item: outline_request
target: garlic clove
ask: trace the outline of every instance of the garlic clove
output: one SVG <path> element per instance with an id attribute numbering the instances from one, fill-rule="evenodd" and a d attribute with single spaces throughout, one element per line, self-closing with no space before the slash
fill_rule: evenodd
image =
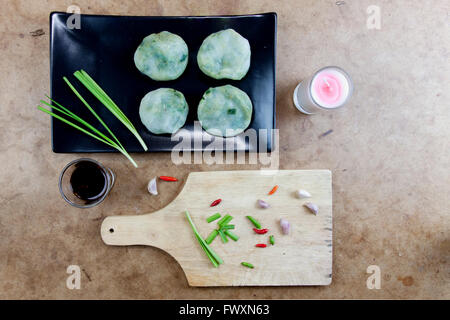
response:
<path id="1" fill-rule="evenodd" d="M 301 189 L 297 191 L 297 194 L 298 198 L 302 199 L 306 198 L 310 198 L 311 196 L 311 195 L 308 191 Z"/>
<path id="2" fill-rule="evenodd" d="M 265 209 L 270 207 L 270 205 L 266 202 L 265 201 L 260 199 L 259 201 L 258 199 L 258 203 L 259 207 L 263 208 Z"/>
<path id="3" fill-rule="evenodd" d="M 149 193 L 153 195 L 158 195 L 157 189 L 156 178 L 156 177 L 152 179 L 151 179 L 148 184 L 147 188 Z"/>
<path id="4" fill-rule="evenodd" d="M 319 210 L 318 206 L 316 204 L 309 202 L 305 203 L 304 206 L 308 208 L 311 212 L 312 213 L 315 215 L 317 215 Z"/>
<path id="5" fill-rule="evenodd" d="M 289 221 L 283 218 L 280 219 L 280 224 L 283 234 L 287 235 L 288 234 L 289 234 L 290 229 L 290 225 Z"/>

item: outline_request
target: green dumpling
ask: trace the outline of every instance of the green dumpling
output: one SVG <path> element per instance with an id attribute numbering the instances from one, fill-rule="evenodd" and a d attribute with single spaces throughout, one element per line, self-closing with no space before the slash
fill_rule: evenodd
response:
<path id="1" fill-rule="evenodd" d="M 249 69 L 251 52 L 248 40 L 232 29 L 227 29 L 209 35 L 203 42 L 199 50 L 197 57 L 197 61 L 200 69 L 207 75 L 216 79 L 225 79 L 240 80 L 246 75 Z"/>
<path id="2" fill-rule="evenodd" d="M 158 33 L 154 33 L 144 38 L 142 42 L 137 49 L 134 56 L 134 61 L 136 66 L 139 71 L 153 79 L 159 81 L 164 81 L 177 79 L 185 70 L 188 62 L 188 48 L 184 40 L 178 35 L 165 31 Z"/>
<path id="3" fill-rule="evenodd" d="M 225 85 L 218 87 L 208 89 L 204 94 L 198 106 L 198 118 L 204 130 L 213 135 L 227 137 L 235 136 L 243 132 L 249 126 L 252 116 L 252 112 L 253 108 L 251 100 L 245 92 L 231 85 Z"/>
<path id="4" fill-rule="evenodd" d="M 155 134 L 174 133 L 182 127 L 186 121 L 189 109 L 188 105 L 183 94 L 176 90 L 168 88 L 161 88 L 150 92 L 145 95 L 141 102 L 139 112 L 140 118 L 142 122 L 149 131 Z"/>

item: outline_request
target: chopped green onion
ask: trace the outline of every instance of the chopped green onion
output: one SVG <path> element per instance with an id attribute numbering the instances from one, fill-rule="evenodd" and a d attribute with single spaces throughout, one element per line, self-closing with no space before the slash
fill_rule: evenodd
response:
<path id="1" fill-rule="evenodd" d="M 238 236 L 232 232 L 228 230 L 226 230 L 225 229 L 224 234 L 232 239 L 232 240 L 237 241 L 238 241 L 239 237 L 240 236 Z"/>
<path id="2" fill-rule="evenodd" d="M 207 222 L 210 223 L 216 220 L 221 217 L 220 213 L 217 213 L 211 216 L 206 219 Z"/>
<path id="3" fill-rule="evenodd" d="M 214 251 L 203 239 L 200 235 L 195 226 L 192 220 L 188 211 L 185 211 L 185 214 L 197 239 L 203 249 L 213 265 L 217 267 L 221 264 L 223 264 L 223 261 Z"/>
<path id="4" fill-rule="evenodd" d="M 227 214 L 222 218 L 222 219 L 218 221 L 218 225 L 220 226 L 221 225 L 224 220 L 225 222 L 225 218 L 226 219 L 231 215 Z"/>
<path id="5" fill-rule="evenodd" d="M 218 229 L 218 232 L 221 238 L 223 243 L 227 243 L 228 241 L 228 240 L 224 233 L 221 229 Z"/>
<path id="6" fill-rule="evenodd" d="M 261 224 L 254 218 L 250 216 L 246 216 L 253 224 L 257 229 L 261 229 Z"/>
<path id="7" fill-rule="evenodd" d="M 251 263 L 245 262 L 241 262 L 242 265 L 249 268 L 253 269 L 254 267 Z"/>
<path id="8" fill-rule="evenodd" d="M 219 219 L 218 225 L 221 227 L 228 224 L 233 218 L 233 217 L 228 214 L 226 215 L 220 220 Z"/>
<path id="9" fill-rule="evenodd" d="M 148 148 L 134 126 L 131 122 L 122 111 L 106 93 L 84 70 L 79 70 L 74 73 L 74 76 L 95 96 L 114 116 L 124 124 L 137 139 L 140 143 L 144 150 L 147 152 Z"/>
<path id="10" fill-rule="evenodd" d="M 235 229 L 235 225 L 225 225 L 220 228 L 223 230 Z"/>
<path id="11" fill-rule="evenodd" d="M 211 244 L 212 242 L 219 233 L 218 230 L 213 230 L 205 240 L 205 241 L 207 244 Z"/>
<path id="12" fill-rule="evenodd" d="M 275 240 L 273 235 L 272 234 L 269 238 L 269 241 L 271 245 L 274 245 L 275 244 Z"/>

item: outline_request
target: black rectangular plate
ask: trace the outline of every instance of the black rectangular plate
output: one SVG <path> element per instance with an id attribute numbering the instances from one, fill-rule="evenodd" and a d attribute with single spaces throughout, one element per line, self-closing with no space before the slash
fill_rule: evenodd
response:
<path id="1" fill-rule="evenodd" d="M 208 88 L 231 84 L 245 91 L 252 101 L 254 109 L 249 129 L 256 129 L 260 148 L 249 143 L 249 139 L 243 135 L 235 137 L 234 143 L 237 150 L 252 151 L 266 149 L 271 152 L 273 146 L 271 130 L 275 128 L 275 95 L 276 27 L 277 17 L 275 13 L 235 16 L 165 17 L 80 15 L 80 29 L 69 29 L 66 22 L 70 14 L 57 12 L 50 14 L 50 59 L 51 97 L 105 133 L 99 123 L 63 81 L 65 75 L 108 125 L 129 152 L 143 152 L 142 148 L 134 136 L 74 78 L 73 74 L 76 70 L 83 69 L 89 73 L 117 104 L 132 122 L 148 146 L 149 152 L 170 151 L 179 141 L 171 141 L 171 135 L 154 135 L 145 128 L 139 119 L 139 107 L 141 99 L 150 91 L 163 87 L 173 88 L 182 92 L 187 100 L 190 109 L 184 128 L 193 139 L 194 121 L 197 121 L 197 106 L 203 94 Z M 216 80 L 204 75 L 198 67 L 196 60 L 198 50 L 204 39 L 210 34 L 228 28 L 233 29 L 249 40 L 251 48 L 251 63 L 249 71 L 242 80 Z M 155 81 L 140 73 L 134 65 L 134 52 L 145 36 L 165 30 L 177 34 L 185 40 L 189 49 L 189 61 L 185 71 L 177 80 L 161 82 Z M 116 152 L 112 148 L 57 120 L 52 118 L 52 150 L 57 153 L 88 152 Z M 202 142 L 198 147 L 192 143 L 191 147 L 183 150 L 202 151 L 215 139 L 203 131 L 202 135 L 213 140 Z M 267 129 L 267 136 L 262 139 L 260 129 Z"/>

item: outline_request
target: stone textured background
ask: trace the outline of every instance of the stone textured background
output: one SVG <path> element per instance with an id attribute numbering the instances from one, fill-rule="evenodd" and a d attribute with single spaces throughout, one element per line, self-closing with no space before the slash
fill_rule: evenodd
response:
<path id="1" fill-rule="evenodd" d="M 437 0 L 431 5 L 416 1 L 347 0 L 343 1 L 275 1 L 269 0 L 237 1 L 60 1 L 2 0 L 0 27 L 0 102 L 2 114 L 0 121 L 0 298 L 94 298 L 203 299 L 244 298 L 275 299 L 324 298 L 450 298 L 450 199 L 450 56 L 449 1 Z M 174 167 L 167 153 L 135 155 L 140 169 L 134 169 L 121 155 L 87 154 L 113 169 L 119 178 L 107 201 L 95 208 L 83 211 L 69 206 L 61 199 L 57 187 L 57 178 L 64 164 L 82 155 L 52 153 L 50 143 L 50 118 L 36 109 L 37 102 L 49 91 L 49 12 L 64 11 L 71 4 L 77 4 L 83 13 L 126 15 L 205 15 L 257 13 L 275 11 L 278 16 L 277 82 L 277 126 L 280 130 L 280 169 L 331 169 L 333 173 L 334 231 L 333 283 L 327 287 L 194 288 L 188 286 L 182 270 L 170 256 L 157 249 L 149 247 L 106 247 L 99 236 L 99 227 L 103 217 L 110 215 L 147 213 L 163 207 L 175 197 L 182 184 L 165 184 L 160 186 L 161 196 L 153 199 L 145 191 L 146 182 L 155 175 L 165 174 L 180 177 L 182 182 L 189 171 L 255 169 L 259 166 L 183 165 Z M 305 117 L 293 108 L 291 96 L 297 83 L 323 65 L 339 65 L 350 73 L 355 83 L 354 97 L 347 106 L 335 112 Z M 79 264 L 83 270 L 81 290 L 67 290 L 65 283 L 69 264 Z M 366 267 L 379 264 L 382 274 L 381 290 L 366 289 Z M 379 4 L 382 16 L 381 30 L 368 30 L 366 7 Z M 331 128 L 333 133 L 319 137 Z"/>

